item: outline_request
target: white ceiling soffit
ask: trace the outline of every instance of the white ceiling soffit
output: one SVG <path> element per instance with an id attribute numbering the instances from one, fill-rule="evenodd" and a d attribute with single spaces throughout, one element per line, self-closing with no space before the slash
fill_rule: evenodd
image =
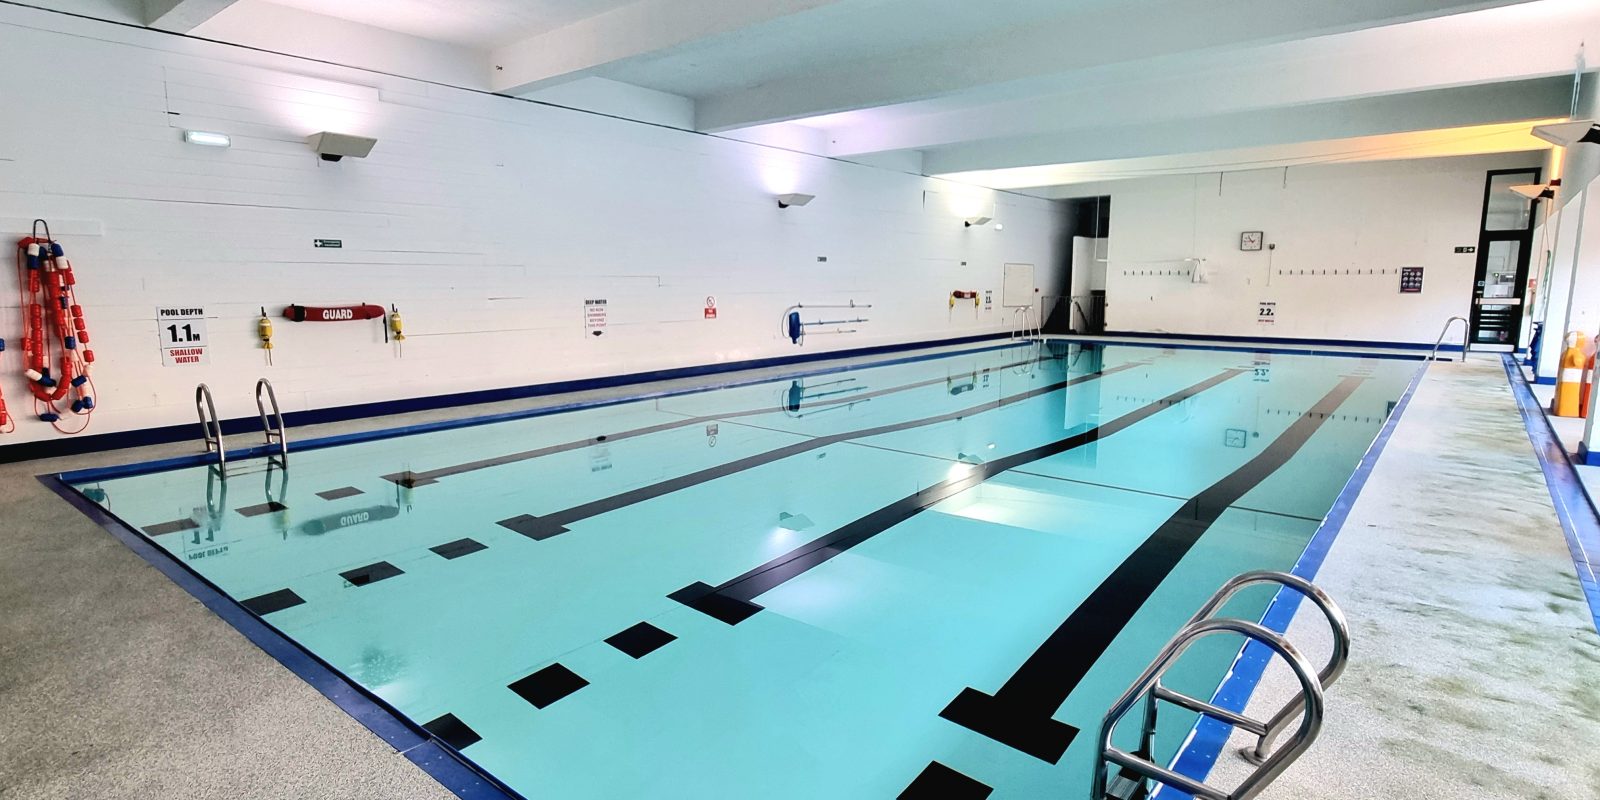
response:
<path id="1" fill-rule="evenodd" d="M 486 50 L 519 39 L 557 29 L 629 4 L 633 0 L 269 0 L 275 4 L 415 36 Z"/>
<path id="2" fill-rule="evenodd" d="M 1067 197 L 1086 196 L 1074 186 L 1091 185 L 1095 194 L 1108 182 L 1167 175 L 1232 172 L 1327 164 L 1475 155 L 1543 150 L 1550 146 L 1529 134 L 1530 127 L 1546 120 L 1528 120 L 1511 123 L 1400 133 L 1194 153 L 944 174 L 935 177 L 1000 189 L 1022 190 L 1045 197 Z"/>

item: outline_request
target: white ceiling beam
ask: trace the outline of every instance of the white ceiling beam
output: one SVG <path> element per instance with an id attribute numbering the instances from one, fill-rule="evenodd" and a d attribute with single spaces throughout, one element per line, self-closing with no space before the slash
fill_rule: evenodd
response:
<path id="1" fill-rule="evenodd" d="M 509 94 L 518 94 L 589 75 L 610 64 L 653 55 L 784 17 L 829 5 L 839 0 L 640 0 L 629 5 L 491 51 L 493 91 Z"/>
<path id="2" fill-rule="evenodd" d="M 178 33 L 188 33 L 238 0 L 142 0 L 145 26 Z"/>
<path id="3" fill-rule="evenodd" d="M 1206 50 L 1268 43 L 1363 29 L 1493 7 L 1519 4 L 1527 0 L 1342 0 L 1338 2 L 1286 2 L 1282 0 L 1213 0 L 1201 3 L 1176 0 L 1147 3 L 1092 4 L 1091 9 L 1058 17 L 1049 22 L 990 33 L 956 45 L 946 43 L 886 53 L 867 61 L 829 65 L 742 90 L 698 100 L 699 128 L 717 131 L 940 96 L 984 86 L 1023 81 L 1105 65 Z"/>
<path id="4" fill-rule="evenodd" d="M 1139 124 L 1108 125 L 1018 139 L 990 139 L 965 143 L 924 153 L 924 170 L 930 175 L 1085 162 L 1102 162 L 1272 146 L 1503 123 L 1563 116 L 1569 108 L 1570 78 L 1556 78 L 1469 87 L 1260 110 L 1227 113 L 1168 121 L 1159 125 Z"/>

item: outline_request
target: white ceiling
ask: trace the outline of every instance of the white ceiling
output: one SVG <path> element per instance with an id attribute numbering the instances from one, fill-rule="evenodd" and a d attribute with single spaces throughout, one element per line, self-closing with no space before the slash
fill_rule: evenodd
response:
<path id="1" fill-rule="evenodd" d="M 1350 151 L 1360 160 L 1395 152 L 1446 153 L 1415 143 L 1468 136 L 1460 150 L 1520 150 L 1540 146 L 1526 137 L 1461 133 L 1564 115 L 1582 42 L 1600 42 L 1600 0 L 1013 0 L 986 3 L 969 0 L 33 0 L 73 10 L 328 60 L 814 151 L 1051 194 L 1051 187 L 1162 170 L 1218 171 Z"/>
<path id="2" fill-rule="evenodd" d="M 419 37 L 476 48 L 491 48 L 522 38 L 547 32 L 628 4 L 631 0 L 271 0 L 275 4 Z"/>

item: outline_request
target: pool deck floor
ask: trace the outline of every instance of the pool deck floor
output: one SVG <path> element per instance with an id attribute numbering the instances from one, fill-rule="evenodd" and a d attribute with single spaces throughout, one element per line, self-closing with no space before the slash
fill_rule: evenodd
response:
<path id="1" fill-rule="evenodd" d="M 1600 647 L 1540 471 L 1497 360 L 1433 366 L 1399 424 L 1318 579 L 1343 605 L 1354 626 L 1354 652 L 1348 673 L 1330 693 L 1330 712 L 1321 741 L 1266 794 L 1266 798 L 1600 798 Z M 196 445 L 185 443 L 0 466 L 0 798 L 447 798 L 453 795 L 37 480 L 38 474 L 191 453 Z M 728 380 L 712 377 L 295 429 L 295 439 Z M 1319 659 L 1327 637 L 1302 613 L 1290 635 Z M 1283 676 L 1271 671 L 1251 710 L 1259 715 Z M 775 378 L 827 365 L 759 370 Z M 1218 782 L 1240 765 L 1225 755 Z M 869 363 L 881 358 L 840 360 L 837 365 Z"/>

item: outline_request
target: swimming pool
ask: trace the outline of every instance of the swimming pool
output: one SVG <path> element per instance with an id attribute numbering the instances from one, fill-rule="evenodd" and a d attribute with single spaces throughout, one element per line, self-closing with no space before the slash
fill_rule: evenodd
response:
<path id="1" fill-rule="evenodd" d="M 1418 366 L 1408 361 L 1053 343 L 998 348 L 293 452 L 286 470 L 255 460 L 231 464 L 226 480 L 205 465 L 71 482 L 77 490 L 283 634 L 525 797 L 1076 797 L 1087 793 L 1096 730 L 1106 708 L 1187 618 L 1225 579 L 1245 570 L 1292 567 Z M 1229 667 L 1238 645 L 1204 641 L 1171 675 L 1173 688 L 1206 697 Z M 1194 717 L 1164 710 L 1157 754 L 1165 761 L 1178 749 Z M 1272 594 L 1242 594 L 1229 611 L 1258 617 Z"/>

